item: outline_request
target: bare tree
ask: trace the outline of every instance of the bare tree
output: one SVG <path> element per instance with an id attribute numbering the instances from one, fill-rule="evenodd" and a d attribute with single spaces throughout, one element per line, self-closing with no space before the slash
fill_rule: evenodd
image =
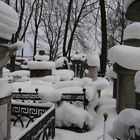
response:
<path id="1" fill-rule="evenodd" d="M 33 55 L 33 59 L 34 61 L 34 57 L 36 54 L 37 50 L 37 46 L 38 32 L 40 24 L 42 20 L 42 14 L 43 10 L 44 0 L 36 0 L 35 4 L 34 15 L 34 25 L 35 29 L 34 34 L 34 46 Z"/>
<path id="2" fill-rule="evenodd" d="M 64 29 L 64 24 L 65 18 L 64 9 L 65 9 L 61 3 L 61 0 L 58 0 L 56 4 L 56 1 L 52 0 L 53 1 L 46 1 L 44 5 L 43 15 L 42 16 L 42 20 L 43 22 L 41 24 L 41 31 L 44 32 L 44 35 L 39 35 L 39 39 L 43 40 L 42 41 L 47 43 L 49 47 L 49 52 L 50 60 L 55 60 L 58 54 L 58 50 L 61 43 L 62 45 Z"/>
<path id="3" fill-rule="evenodd" d="M 19 24 L 18 28 L 16 32 L 13 36 L 11 42 L 14 43 L 18 40 L 23 40 L 23 38 L 24 38 L 29 25 L 29 23 L 31 19 L 33 13 L 34 7 L 34 3 L 35 5 L 36 0 L 34 0 L 32 3 L 28 2 L 27 4 L 26 0 L 15 0 L 15 5 L 14 7 L 16 11 L 19 15 Z M 13 54 L 10 59 L 10 70 L 13 71 L 15 70 L 15 59 L 16 55 L 14 54 Z M 27 9 L 25 9 L 29 6 L 31 6 L 30 12 L 27 16 L 25 13 Z"/>
<path id="4" fill-rule="evenodd" d="M 67 55 L 66 48 L 67 36 L 69 28 L 68 28 L 70 20 L 71 12 L 73 1 L 74 0 L 70 0 L 68 6 L 67 18 L 65 28 L 64 38 L 63 45 L 63 56 L 66 56 Z"/>
<path id="5" fill-rule="evenodd" d="M 88 0 L 84 0 L 81 2 L 81 6 L 79 8 L 78 4 L 79 6 L 78 0 L 76 4 L 75 2 L 75 13 L 72 15 L 74 15 L 74 19 L 73 22 L 70 23 L 73 24 L 72 27 L 70 36 L 67 48 L 66 55 L 70 61 L 70 58 L 72 47 L 73 42 L 75 34 L 76 34 L 76 30 L 78 27 L 79 26 L 80 28 L 80 24 L 83 24 L 83 21 L 85 18 L 86 17 L 93 12 L 96 8 L 94 7 L 97 2 L 97 1 L 92 0 L 94 1 Z"/>

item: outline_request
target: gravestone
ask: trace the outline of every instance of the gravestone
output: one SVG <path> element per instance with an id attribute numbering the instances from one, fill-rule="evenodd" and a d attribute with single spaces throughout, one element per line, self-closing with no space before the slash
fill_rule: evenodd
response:
<path id="1" fill-rule="evenodd" d="M 135 92 L 134 77 L 137 70 L 133 69 L 133 70 L 128 69 L 122 66 L 120 66 L 117 64 L 115 64 L 114 67 L 114 69 L 117 74 L 118 79 L 117 88 L 117 109 L 118 113 L 122 110 L 126 108 L 135 108 Z M 128 25 L 131 26 L 131 27 L 124 32 L 124 35 L 126 35 L 126 37 L 124 39 L 124 45 L 128 45 L 128 47 L 140 47 L 140 42 L 139 29 L 138 31 L 140 25 L 139 23 L 135 23 L 136 26 L 132 26 L 135 24 Z M 135 21 L 139 22 L 140 20 L 140 2 L 139 0 L 135 0 L 130 3 L 127 3 L 130 1 L 126 1 L 126 5 L 129 7 L 127 7 L 125 15 L 128 20 Z M 134 35 L 130 33 L 132 32 L 130 31 L 134 32 Z M 127 32 L 129 34 L 127 35 L 126 34 Z"/>
<path id="2" fill-rule="evenodd" d="M 136 0 L 132 2 L 127 9 L 126 13 L 125 14 L 126 18 L 129 20 L 137 22 L 140 22 L 140 1 L 138 0 Z"/>

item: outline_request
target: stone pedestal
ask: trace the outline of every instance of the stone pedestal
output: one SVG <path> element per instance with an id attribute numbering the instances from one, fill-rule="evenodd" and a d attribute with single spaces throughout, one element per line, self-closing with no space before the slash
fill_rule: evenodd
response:
<path id="1" fill-rule="evenodd" d="M 113 98 L 115 98 L 116 100 L 117 96 L 117 79 L 113 79 Z"/>
<path id="2" fill-rule="evenodd" d="M 31 69 L 30 72 L 30 77 L 41 77 L 49 75 L 52 75 L 52 70 L 50 69 Z"/>
<path id="3" fill-rule="evenodd" d="M 135 0 L 128 8 L 125 15 L 128 20 L 131 20 L 136 22 L 140 22 L 140 1 L 139 0 Z"/>
<path id="4" fill-rule="evenodd" d="M 2 77 L 2 69 L 3 67 L 7 62 L 9 58 L 8 54 L 9 54 L 8 48 L 2 46 L 4 45 L 1 44 L 7 44 L 8 42 L 9 41 L 1 38 L 0 39 L 0 45 L 1 43 L 0 48 L 0 77 Z"/>
<path id="5" fill-rule="evenodd" d="M 114 70 L 117 74 L 117 101 L 117 111 L 118 113 L 122 110 L 126 108 L 135 108 L 135 93 L 134 78 L 136 71 L 132 70 L 126 69 L 122 67 L 117 64 L 114 65 Z"/>
<path id="6" fill-rule="evenodd" d="M 94 80 L 97 80 L 98 72 L 98 67 L 96 66 L 89 66 L 88 68 L 89 74 L 88 72 L 88 76 Z"/>
<path id="7" fill-rule="evenodd" d="M 127 44 L 125 45 L 129 44 L 129 46 L 140 47 L 140 40 L 138 39 L 127 39 L 129 40 L 124 40 L 124 44 Z"/>
<path id="8" fill-rule="evenodd" d="M 11 96 L 5 96 L 7 97 L 0 98 L 0 140 L 9 140 L 10 138 L 10 132 L 11 126 L 10 128 L 11 124 Z"/>
<path id="9" fill-rule="evenodd" d="M 136 92 L 135 95 L 136 99 L 135 97 L 136 101 L 135 99 L 136 104 L 135 102 L 135 108 L 139 110 L 140 110 L 140 93 Z"/>

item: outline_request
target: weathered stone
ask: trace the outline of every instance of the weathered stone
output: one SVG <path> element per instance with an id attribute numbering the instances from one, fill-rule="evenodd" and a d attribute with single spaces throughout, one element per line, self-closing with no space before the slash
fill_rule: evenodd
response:
<path id="1" fill-rule="evenodd" d="M 118 77 L 117 82 L 118 80 L 117 87 L 117 111 L 118 113 L 122 110 L 126 108 L 135 108 L 135 91 L 134 80 L 134 76 L 136 72 L 137 71 L 126 69 L 116 64 L 114 66 L 114 70 L 118 75 Z"/>
<path id="2" fill-rule="evenodd" d="M 52 74 L 52 70 L 48 69 L 31 69 L 30 72 L 30 77 L 41 77 L 45 76 L 50 75 Z"/>
<path id="3" fill-rule="evenodd" d="M 130 40 L 126 40 L 125 39 L 124 44 L 129 44 L 129 46 L 138 47 L 140 47 L 140 40 L 138 39 L 128 39 Z"/>
<path id="4" fill-rule="evenodd" d="M 0 113 L 1 111 L 0 118 L 0 139 L 3 140 L 9 140 L 10 138 L 10 127 L 9 127 L 11 123 L 11 119 L 10 121 L 11 117 L 11 96 L 5 96 L 7 97 L 0 98 Z"/>
<path id="5" fill-rule="evenodd" d="M 140 22 L 140 1 L 138 0 L 137 0 L 133 2 L 128 8 L 125 15 L 127 19 L 132 21 L 139 22 Z"/>
<path id="6" fill-rule="evenodd" d="M 88 76 L 94 80 L 97 80 L 98 71 L 98 67 L 96 66 L 89 66 L 88 69 L 89 73 L 88 71 Z"/>

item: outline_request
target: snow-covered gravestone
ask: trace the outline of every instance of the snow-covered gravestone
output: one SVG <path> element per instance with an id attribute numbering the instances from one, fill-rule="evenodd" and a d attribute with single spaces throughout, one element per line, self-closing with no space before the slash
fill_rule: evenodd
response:
<path id="1" fill-rule="evenodd" d="M 18 17 L 16 12 L 11 7 L 4 3 L 5 2 L 0 1 L 0 70 L 2 71 L 2 68 L 7 62 L 9 59 L 9 57 L 10 53 L 17 49 L 17 46 L 13 45 L 7 45 L 10 41 L 12 36 L 16 31 L 18 27 Z M 9 85 L 5 83 L 1 80 L 0 81 L 0 140 L 6 140 L 10 139 L 10 122 L 11 116 L 10 118 L 11 112 L 11 97 L 10 95 L 12 91 Z M 1 72 L 0 71 L 1 75 L 2 75 L 2 72 Z"/>
<path id="2" fill-rule="evenodd" d="M 108 57 L 111 62 L 114 63 L 114 70 L 117 74 L 118 79 L 117 90 L 117 111 L 119 112 L 124 109 L 127 108 L 135 108 L 135 94 L 134 77 L 137 70 L 140 70 L 139 59 L 140 61 L 140 43 L 133 43 L 136 41 L 130 42 L 133 40 L 140 40 L 140 32 L 139 34 L 140 28 L 140 23 L 134 23 L 132 24 L 127 26 L 125 30 L 124 31 L 124 35 L 123 39 L 125 44 L 123 45 L 117 45 L 111 48 L 108 53 Z"/>
<path id="3" fill-rule="evenodd" d="M 49 61 L 29 61 L 27 64 L 30 71 L 30 77 L 41 77 L 49 75 L 52 75 L 52 70 L 55 69 L 55 62 Z"/>
<path id="4" fill-rule="evenodd" d="M 2 80 L 0 78 L 0 140 L 9 140 L 10 136 L 10 129 L 11 121 L 10 123 L 11 117 L 11 93 L 13 90 L 11 86 L 7 83 L 6 83 Z"/>
<path id="5" fill-rule="evenodd" d="M 87 58 L 87 55 L 82 53 L 78 53 L 74 54 L 71 56 L 72 68 L 74 72 L 76 77 L 78 77 L 82 78 L 83 76 L 83 74 L 85 69 L 84 65 L 85 66 Z"/>
<path id="6" fill-rule="evenodd" d="M 126 11 L 125 15 L 128 20 L 137 21 L 139 22 L 140 20 L 140 13 L 139 15 L 140 11 L 140 1 L 138 0 L 125 0 L 125 13 Z"/>
<path id="7" fill-rule="evenodd" d="M 9 55 L 13 48 L 8 46 L 9 45 L 4 45 L 7 44 L 9 41 L 10 43 L 10 41 L 12 37 L 12 33 L 13 35 L 16 31 L 18 27 L 18 18 L 17 14 L 14 9 L 13 9 L 9 6 L 3 2 L 1 0 L 0 3 L 0 70 L 2 71 L 2 67 L 6 64 L 9 58 Z M 2 72 L 1 71 L 0 73 L 2 76 Z"/>
<path id="8" fill-rule="evenodd" d="M 139 140 L 140 138 L 140 112 L 139 110 L 127 108 L 127 109 L 122 110 L 114 121 L 114 122 L 109 125 L 106 132 L 105 139 L 108 140 L 115 140 L 115 138 L 117 138 L 121 140 Z"/>
<path id="9" fill-rule="evenodd" d="M 96 53 L 89 53 L 87 56 L 88 71 L 88 76 L 94 80 L 96 80 L 98 75 L 98 71 L 100 67 L 100 62 L 99 55 Z"/>
<path id="10" fill-rule="evenodd" d="M 36 61 L 49 61 L 50 57 L 49 56 L 45 54 L 45 50 L 39 50 L 38 55 L 37 53 L 34 57 Z"/>
<path id="11" fill-rule="evenodd" d="M 124 40 L 124 44 L 131 46 L 140 47 L 140 31 L 139 33 L 140 29 L 140 23 L 139 22 L 135 22 L 132 24 L 128 25 L 124 31 L 124 35 L 123 40 Z"/>

